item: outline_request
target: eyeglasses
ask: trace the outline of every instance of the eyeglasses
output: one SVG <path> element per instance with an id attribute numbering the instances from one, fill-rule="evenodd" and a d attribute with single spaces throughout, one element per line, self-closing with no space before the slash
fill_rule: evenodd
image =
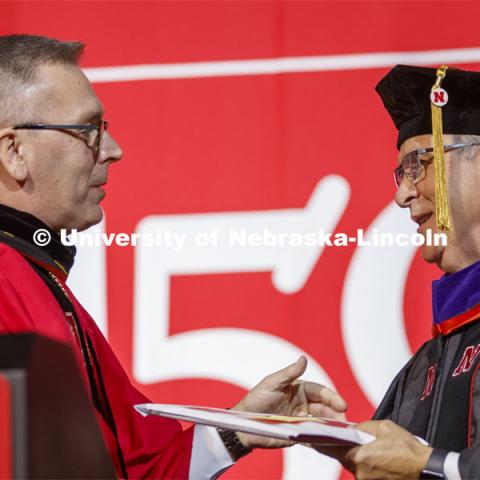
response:
<path id="1" fill-rule="evenodd" d="M 412 184 L 416 184 L 421 180 L 421 176 L 424 171 L 426 165 L 430 164 L 434 160 L 431 158 L 427 160 L 419 158 L 423 155 L 433 152 L 433 147 L 417 149 L 404 155 L 398 167 L 394 171 L 394 178 L 397 189 L 402 182 L 405 174 Z M 476 145 L 480 145 L 480 143 L 474 143 L 462 143 L 447 145 L 443 147 L 445 152 Z"/>
<path id="2" fill-rule="evenodd" d="M 30 123 L 16 125 L 11 128 L 18 130 L 20 129 L 37 130 L 57 130 L 71 135 L 83 141 L 92 151 L 95 162 L 97 161 L 100 151 L 103 133 L 108 130 L 108 121 L 102 120 L 97 124 L 28 124 Z"/>

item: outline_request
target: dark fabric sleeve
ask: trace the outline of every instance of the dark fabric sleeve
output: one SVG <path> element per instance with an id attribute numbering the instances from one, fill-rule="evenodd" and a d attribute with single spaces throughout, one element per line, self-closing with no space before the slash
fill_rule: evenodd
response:
<path id="1" fill-rule="evenodd" d="M 380 420 L 393 419 L 396 415 L 396 402 L 399 386 L 401 386 L 404 382 L 405 377 L 415 357 L 413 357 L 400 371 L 395 377 L 389 387 L 384 397 L 373 415 L 372 420 Z"/>
<path id="2" fill-rule="evenodd" d="M 388 419 L 398 423 L 398 417 L 399 411 L 403 398 L 403 393 L 409 372 L 413 365 L 425 350 L 429 343 L 430 342 L 425 342 L 415 354 L 403 367 L 395 377 L 391 383 L 384 397 L 373 415 L 372 420 L 381 420 Z"/>
<path id="3" fill-rule="evenodd" d="M 473 374 L 471 393 L 469 419 L 469 437 L 468 439 L 470 447 L 460 452 L 459 465 L 460 474 L 462 479 L 475 479 L 480 478 L 480 380 L 478 374 L 480 367 L 478 363 Z"/>
<path id="4" fill-rule="evenodd" d="M 392 382 L 389 387 L 384 397 L 374 413 L 372 420 L 384 420 L 391 419 L 393 414 L 394 406 L 396 395 L 400 374 L 400 372 Z"/>
<path id="5" fill-rule="evenodd" d="M 459 460 L 459 468 L 461 479 L 465 480 L 476 479 L 480 478 L 480 446 L 466 449 L 461 452 Z"/>

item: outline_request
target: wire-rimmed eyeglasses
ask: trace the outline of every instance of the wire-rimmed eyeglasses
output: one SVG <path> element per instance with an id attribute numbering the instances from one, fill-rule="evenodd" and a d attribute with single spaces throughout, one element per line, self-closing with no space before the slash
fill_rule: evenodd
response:
<path id="1" fill-rule="evenodd" d="M 398 167 L 394 171 L 394 178 L 397 189 L 402 182 L 405 174 L 412 184 L 416 184 L 421 180 L 421 176 L 424 170 L 426 165 L 430 164 L 433 160 L 433 157 L 427 160 L 419 158 L 423 155 L 433 152 L 433 147 L 423 148 L 413 150 L 404 155 Z M 476 145 L 480 145 L 479 141 L 470 143 L 460 143 L 448 145 L 444 145 L 444 152 L 447 152 L 458 149 Z"/>

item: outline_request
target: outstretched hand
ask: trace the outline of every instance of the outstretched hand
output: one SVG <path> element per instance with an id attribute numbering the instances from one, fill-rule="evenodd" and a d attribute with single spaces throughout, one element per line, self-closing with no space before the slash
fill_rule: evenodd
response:
<path id="1" fill-rule="evenodd" d="M 307 359 L 302 355 L 295 363 L 266 377 L 247 394 L 234 408 L 235 410 L 293 416 L 305 416 L 310 415 L 342 420 L 346 419 L 344 413 L 347 408 L 346 402 L 339 394 L 324 386 L 316 383 L 297 380 L 305 372 L 307 365 Z M 290 446 L 292 442 L 266 437 L 238 432 L 237 434 L 244 445 L 249 448 L 278 448 Z"/>

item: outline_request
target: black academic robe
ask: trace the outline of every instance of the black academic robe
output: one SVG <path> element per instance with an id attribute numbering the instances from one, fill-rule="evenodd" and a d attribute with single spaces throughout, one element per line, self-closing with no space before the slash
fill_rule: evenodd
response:
<path id="1" fill-rule="evenodd" d="M 459 468 L 462 479 L 471 479 L 480 478 L 480 379 L 478 374 L 480 367 L 480 318 L 447 335 L 440 335 L 426 342 L 394 379 L 373 418 L 377 420 L 390 419 L 413 434 L 425 439 L 435 448 L 461 453 L 459 461 Z"/>

